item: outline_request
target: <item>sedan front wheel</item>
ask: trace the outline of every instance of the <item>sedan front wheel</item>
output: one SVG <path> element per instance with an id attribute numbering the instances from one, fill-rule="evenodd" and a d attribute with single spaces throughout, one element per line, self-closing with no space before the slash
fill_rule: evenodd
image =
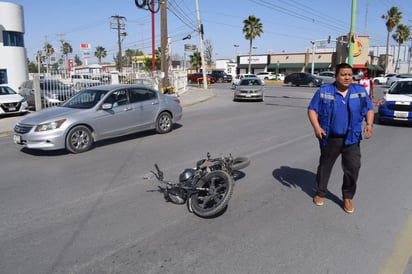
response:
<path id="1" fill-rule="evenodd" d="M 72 153 L 76 154 L 84 152 L 90 149 L 93 143 L 93 140 L 91 132 L 89 128 L 85 126 L 76 126 L 70 130 L 66 137 L 66 149 Z"/>

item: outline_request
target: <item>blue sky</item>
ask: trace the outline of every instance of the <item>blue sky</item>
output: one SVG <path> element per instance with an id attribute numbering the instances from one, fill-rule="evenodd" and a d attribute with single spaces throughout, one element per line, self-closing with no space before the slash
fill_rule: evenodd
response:
<path id="1" fill-rule="evenodd" d="M 254 40 L 253 45 L 258 48 L 253 53 L 260 54 L 286 52 L 301 52 L 311 47 L 310 40 L 326 39 L 330 35 L 334 38 L 348 32 L 350 28 L 352 0 L 289 0 L 285 1 L 275 0 L 198 0 L 201 20 L 204 26 L 204 39 L 210 40 L 213 47 L 214 59 L 234 58 L 236 51 L 247 55 L 249 45 L 242 32 L 243 22 L 250 14 L 261 19 L 264 34 Z M 46 41 L 58 49 L 62 39 L 69 42 L 77 54 L 81 55 L 80 44 L 85 43 L 91 44 L 91 57 L 97 46 L 102 46 L 108 51 L 108 56 L 104 61 L 111 62 L 117 51 L 117 31 L 110 28 L 110 23 L 115 21 L 112 16 L 118 15 L 126 18 L 125 30 L 127 34 L 122 44 L 123 49 L 142 49 L 147 53 L 151 53 L 151 12 L 136 8 L 133 0 L 102 1 L 90 0 L 20 0 L 4 2 L 13 2 L 23 6 L 25 18 L 25 43 L 28 50 L 28 56 L 32 61 L 36 52 L 41 49 Z M 403 24 L 412 25 L 412 0 L 357 0 L 356 31 L 361 35 L 370 35 L 370 45 L 386 45 L 386 27 L 381 15 L 386 13 L 392 6 L 397 6 L 403 13 Z M 168 32 L 172 45 L 172 54 L 184 55 L 184 44 L 199 44 L 199 37 L 196 31 L 197 22 L 196 17 L 195 0 L 168 0 Z M 156 14 L 156 47 L 160 46 L 160 14 Z M 88 62 L 89 64 L 97 61 L 93 56 Z M 192 40 L 181 40 L 189 34 Z M 240 45 L 236 49 L 233 45 Z"/>

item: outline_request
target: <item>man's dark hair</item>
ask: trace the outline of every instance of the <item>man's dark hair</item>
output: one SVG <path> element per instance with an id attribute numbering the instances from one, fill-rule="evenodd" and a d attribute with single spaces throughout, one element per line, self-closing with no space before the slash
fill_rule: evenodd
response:
<path id="1" fill-rule="evenodd" d="M 341 69 L 345 69 L 348 68 L 352 69 L 352 66 L 346 63 L 340 63 L 342 64 L 338 64 L 336 67 L 336 70 L 335 75 L 338 75 Z"/>

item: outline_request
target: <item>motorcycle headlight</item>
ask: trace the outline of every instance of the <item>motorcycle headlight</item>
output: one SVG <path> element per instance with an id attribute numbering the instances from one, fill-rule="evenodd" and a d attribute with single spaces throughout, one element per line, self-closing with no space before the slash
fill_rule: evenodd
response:
<path id="1" fill-rule="evenodd" d="M 66 119 L 62 119 L 60 120 L 54 121 L 47 123 L 41 124 L 36 126 L 35 131 L 36 132 L 42 132 L 50 130 L 52 130 L 60 128 L 62 124 L 66 121 Z"/>

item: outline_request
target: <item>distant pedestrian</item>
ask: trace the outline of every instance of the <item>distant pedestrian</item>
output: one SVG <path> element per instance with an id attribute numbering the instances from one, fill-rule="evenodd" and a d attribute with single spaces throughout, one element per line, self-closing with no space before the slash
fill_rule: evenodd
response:
<path id="1" fill-rule="evenodd" d="M 362 78 L 359 80 L 359 84 L 363 86 L 367 92 L 370 99 L 372 100 L 374 97 L 375 88 L 374 84 L 372 80 L 368 78 L 368 73 L 364 74 Z"/>
<path id="2" fill-rule="evenodd" d="M 354 208 L 352 200 L 355 194 L 356 190 L 358 176 L 361 164 L 360 142 L 362 138 L 362 122 L 365 118 L 366 123 L 363 129 L 364 135 L 367 139 L 372 137 L 373 131 L 374 109 L 364 87 L 358 84 L 352 84 L 352 68 L 348 63 L 337 64 L 335 77 L 336 81 L 332 84 L 322 85 L 315 93 L 308 107 L 308 117 L 320 144 L 320 158 L 316 176 L 317 192 L 313 199 L 314 203 L 319 206 L 324 205 L 324 198 L 328 192 L 327 188 L 332 169 L 337 158 L 341 154 L 341 163 L 344 175 L 342 187 L 343 209 L 348 213 L 354 213 Z"/>

